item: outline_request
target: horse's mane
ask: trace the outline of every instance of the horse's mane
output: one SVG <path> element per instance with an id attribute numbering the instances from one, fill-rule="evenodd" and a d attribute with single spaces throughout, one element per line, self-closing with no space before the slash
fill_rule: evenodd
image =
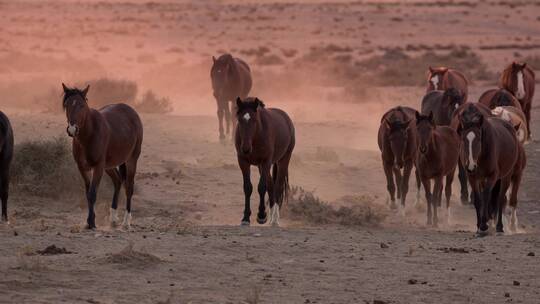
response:
<path id="1" fill-rule="evenodd" d="M 512 105 L 513 103 L 513 95 L 506 90 L 505 89 L 501 89 L 497 91 L 493 97 L 493 101 L 500 105 Z"/>
<path id="2" fill-rule="evenodd" d="M 71 88 L 66 91 L 64 91 L 63 98 L 63 108 L 65 111 L 67 106 L 66 102 L 68 98 L 75 96 L 77 96 L 77 95 L 83 98 L 83 100 L 87 100 L 84 94 L 84 91 L 80 89 L 76 88 Z"/>
<path id="3" fill-rule="evenodd" d="M 512 82 L 511 78 L 513 73 L 513 65 L 511 64 L 504 69 L 501 75 L 501 80 L 500 78 L 501 83 L 501 87 L 512 90 Z"/>

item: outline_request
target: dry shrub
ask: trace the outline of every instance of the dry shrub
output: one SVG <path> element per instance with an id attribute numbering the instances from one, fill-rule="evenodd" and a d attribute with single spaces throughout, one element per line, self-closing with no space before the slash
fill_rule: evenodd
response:
<path id="1" fill-rule="evenodd" d="M 300 187 L 292 187 L 289 202 L 287 209 L 287 214 L 294 220 L 300 220 L 309 223 L 319 225 L 336 224 L 346 226 L 371 226 L 380 224 L 386 216 L 381 212 L 375 210 L 373 203 L 373 199 L 368 197 L 358 197 L 353 200 L 354 205 L 350 207 L 342 206 L 336 209 L 326 202 L 317 197 L 313 192 L 307 191 Z M 347 200 L 351 198 L 343 198 Z"/>
<path id="2" fill-rule="evenodd" d="M 48 140 L 32 141 L 23 142 L 15 146 L 14 157 L 11 168 L 11 183 L 17 191 L 29 194 L 54 198 L 58 198 L 62 196 L 84 193 L 83 183 L 68 146 L 66 137 L 57 137 Z"/>
<path id="3" fill-rule="evenodd" d="M 128 80 L 123 80 L 104 78 L 77 83 L 72 85 L 81 89 L 90 84 L 90 89 L 88 94 L 88 98 L 90 106 L 96 108 L 100 108 L 106 105 L 114 103 L 125 103 L 132 106 L 137 110 L 144 113 L 167 113 L 172 111 L 172 105 L 169 99 L 165 97 L 160 97 L 154 92 L 150 90 L 146 91 L 140 99 L 137 99 L 138 93 L 138 86 L 136 82 Z M 35 97 L 36 103 L 41 105 L 46 112 L 55 112 L 57 113 L 62 111 L 62 90 L 60 86 L 49 89 L 45 96 Z"/>
<path id="4" fill-rule="evenodd" d="M 265 66 L 266 65 L 280 65 L 284 64 L 284 60 L 280 57 L 278 55 L 272 54 L 270 54 L 268 55 L 259 56 L 255 59 L 255 63 L 259 65 Z"/>
<path id="5" fill-rule="evenodd" d="M 129 242 L 127 246 L 118 253 L 109 254 L 106 258 L 106 263 L 118 264 L 131 267 L 143 267 L 156 264 L 162 262 L 160 258 L 148 253 L 137 251 L 133 248 L 133 243 Z"/>

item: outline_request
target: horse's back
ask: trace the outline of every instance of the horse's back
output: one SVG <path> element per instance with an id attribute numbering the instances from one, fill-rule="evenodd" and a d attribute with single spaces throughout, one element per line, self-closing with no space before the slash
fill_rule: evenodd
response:
<path id="1" fill-rule="evenodd" d="M 143 130 L 142 122 L 137 112 L 129 105 L 122 103 L 117 103 L 104 106 L 99 111 L 106 121 L 110 129 L 111 139 L 120 141 L 131 140 L 140 147 L 142 142 Z"/>
<path id="2" fill-rule="evenodd" d="M 277 152 L 281 152 L 277 160 L 281 159 L 284 154 L 288 152 L 291 152 L 295 145 L 295 130 L 294 125 L 291 119 L 288 114 L 284 111 L 280 109 L 276 108 L 269 108 L 265 110 L 268 114 L 270 124 L 275 137 L 275 148 L 282 151 L 275 151 Z"/>
<path id="3" fill-rule="evenodd" d="M 511 123 L 504 120 L 498 117 L 489 117 L 488 120 L 491 126 L 494 133 L 493 136 L 493 140 L 498 147 L 499 155 L 499 163 L 503 163 L 506 164 L 508 160 L 517 158 L 518 148 L 519 145 L 515 130 Z M 509 168 L 502 168 L 502 171 L 507 171 Z"/>
<path id="4" fill-rule="evenodd" d="M 234 58 L 238 73 L 239 73 L 240 90 L 239 95 L 240 93 L 240 97 L 245 98 L 249 93 L 252 87 L 252 83 L 251 70 L 249 66 L 246 62 L 241 59 L 237 58 Z"/>
<path id="5" fill-rule="evenodd" d="M 442 98 L 444 94 L 444 91 L 439 90 L 435 90 L 427 93 L 426 94 L 423 98 L 421 104 L 421 113 L 424 115 L 429 115 L 430 112 L 435 112 L 436 109 L 440 107 L 440 105 Z"/>

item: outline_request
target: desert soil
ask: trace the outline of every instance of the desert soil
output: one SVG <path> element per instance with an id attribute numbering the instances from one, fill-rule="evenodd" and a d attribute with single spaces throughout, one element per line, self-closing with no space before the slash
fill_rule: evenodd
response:
<path id="1" fill-rule="evenodd" d="M 290 113 L 297 127 L 297 145 L 290 171 L 291 184 L 311 191 L 334 206 L 346 205 L 363 197 L 388 217 L 377 226 L 322 226 L 288 218 L 285 210 L 281 227 L 258 226 L 252 216 L 252 227 L 239 227 L 243 206 L 242 180 L 232 143 L 218 141 L 217 122 L 209 81 L 210 56 L 222 51 L 245 50 L 263 45 L 306 53 L 312 45 L 334 43 L 360 50 L 358 58 L 406 43 L 429 45 L 465 44 L 477 52 L 495 75 L 509 61 L 535 54 L 540 47 L 540 6 L 534 2 L 469 2 L 399 1 L 386 4 L 306 1 L 283 4 L 278 1 L 246 1 L 164 2 L 114 1 L 0 1 L 0 55 L 0 105 L 12 122 L 17 142 L 65 136 L 65 116 L 60 113 L 43 113 L 31 107 L 32 89 L 45 91 L 52 85 L 104 76 L 133 79 L 143 88 L 150 88 L 172 99 L 175 111 L 169 115 L 141 114 L 146 131 L 133 205 L 133 225 L 130 231 L 108 227 L 109 193 L 101 193 L 97 208 L 97 231 L 82 230 L 86 209 L 83 192 L 75 199 L 53 199 L 12 191 L 10 201 L 10 224 L 0 224 L 0 303 L 442 303 L 540 303 L 540 213 L 539 196 L 540 142 L 535 140 L 526 146 L 528 163 L 519 198 L 519 232 L 475 238 L 474 208 L 460 205 L 457 194 L 453 196 L 454 216 L 449 224 L 443 211 L 439 228 L 425 226 L 425 204 L 412 206 L 416 192 L 412 179 L 404 218 L 386 206 L 386 187 L 376 143 L 377 120 L 388 107 L 399 104 L 417 107 L 425 90 L 419 86 L 375 88 L 368 101 L 343 104 L 334 88 L 305 85 L 289 100 L 275 97 L 266 83 L 254 85 L 255 94 L 267 93 L 266 105 L 281 107 Z M 496 81 L 472 82 L 470 97 L 473 101 Z M 540 111 L 533 109 L 532 135 L 540 134 Z M 36 253 L 52 245 L 68 250 L 49 255 Z M 254 64 L 252 69 L 268 73 L 276 73 L 277 68 Z M 258 174 L 254 168 L 251 181 L 256 185 Z M 257 205 L 253 194 L 252 209 Z"/>

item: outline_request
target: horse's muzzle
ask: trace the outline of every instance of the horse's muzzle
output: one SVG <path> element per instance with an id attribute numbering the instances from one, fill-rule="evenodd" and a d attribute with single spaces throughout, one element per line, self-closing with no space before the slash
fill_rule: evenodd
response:
<path id="1" fill-rule="evenodd" d="M 68 124 L 68 127 L 66 129 L 68 136 L 73 137 L 77 135 L 79 130 L 77 126 L 78 125 L 74 125 Z"/>

